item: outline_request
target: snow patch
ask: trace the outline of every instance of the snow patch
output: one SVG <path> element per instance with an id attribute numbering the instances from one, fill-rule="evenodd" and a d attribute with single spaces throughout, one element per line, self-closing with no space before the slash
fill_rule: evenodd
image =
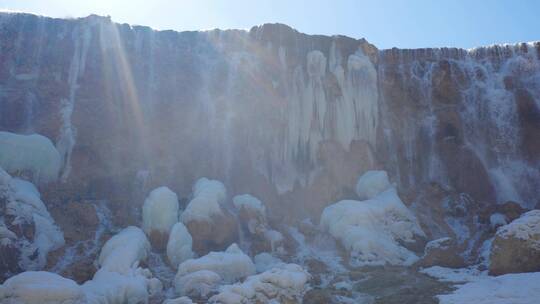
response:
<path id="1" fill-rule="evenodd" d="M 517 219 L 513 221 L 509 224 L 501 227 L 497 230 L 496 235 L 502 238 L 514 238 L 529 241 L 531 245 L 535 248 L 540 250 L 540 238 L 538 237 L 540 234 L 540 210 L 532 210 L 527 212 L 522 215 Z"/>

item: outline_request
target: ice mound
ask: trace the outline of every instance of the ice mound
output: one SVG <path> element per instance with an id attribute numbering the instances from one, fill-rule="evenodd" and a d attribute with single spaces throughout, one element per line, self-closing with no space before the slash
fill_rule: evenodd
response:
<path id="1" fill-rule="evenodd" d="M 61 166 L 61 156 L 53 144 L 48 138 L 38 134 L 26 135 L 22 135 L 0 131 L 0 166 L 10 173 L 15 173 L 25 171 L 31 172 L 35 182 L 48 182 L 55 181 L 58 177 Z"/>
<path id="2" fill-rule="evenodd" d="M 140 261 L 144 260 L 148 255 L 150 249 L 150 245 L 143 231 L 137 227 L 131 226 L 124 229 L 107 241 L 102 249 L 98 259 L 98 264 L 101 268 L 111 272 L 117 272 L 121 274 L 130 274 L 132 270 L 138 267 Z"/>
<path id="3" fill-rule="evenodd" d="M 358 180 L 356 186 L 356 192 L 360 200 L 364 200 L 373 198 L 380 193 L 386 190 L 391 187 L 386 171 L 371 170 L 364 173 Z"/>
<path id="4" fill-rule="evenodd" d="M 220 276 L 225 283 L 231 283 L 255 273 L 255 267 L 249 256 L 248 256 L 241 251 L 236 244 L 232 244 L 223 252 L 211 252 L 206 255 L 196 259 L 190 259 L 180 264 L 175 279 L 176 282 L 183 276 L 201 270 L 209 270 L 214 272 Z"/>
<path id="5" fill-rule="evenodd" d="M 167 187 L 159 187 L 150 192 L 143 205 L 142 211 L 143 223 L 143 229 L 149 236 L 153 230 L 164 234 L 168 234 L 173 225 L 178 222 L 178 216 L 179 208 L 177 195 Z"/>
<path id="6" fill-rule="evenodd" d="M 161 282 L 155 278 L 152 278 L 149 270 L 140 268 L 133 269 L 128 273 L 119 273 L 102 268 L 96 272 L 92 280 L 86 282 L 81 286 L 87 296 L 88 304 L 113 304 L 136 303 L 148 303 L 149 296 L 161 291 L 162 287 Z"/>
<path id="7" fill-rule="evenodd" d="M 75 282 L 54 273 L 39 271 L 28 271 L 16 275 L 5 281 L 3 285 L 0 285 L 0 303 L 11 304 L 54 304 L 61 303 L 86 304 L 86 298 L 84 293 L 80 286 Z"/>
<path id="8" fill-rule="evenodd" d="M 320 224 L 321 228 L 340 241 L 345 248 L 351 252 L 351 264 L 355 266 L 392 264 L 393 265 L 412 265 L 418 258 L 414 253 L 401 246 L 399 242 L 413 242 L 416 236 L 425 236 L 413 214 L 409 211 L 398 196 L 394 188 L 390 188 L 371 199 L 364 201 L 345 200 L 326 207 L 322 214 Z"/>
<path id="9" fill-rule="evenodd" d="M 0 198 L 5 200 L 5 210 L 0 209 L 0 213 L 4 212 L 14 218 L 9 222 L 2 222 L 1 228 L 3 237 L 2 242 L 19 248 L 21 253 L 19 264 L 23 270 L 37 270 L 41 269 L 45 266 L 48 253 L 61 247 L 65 244 L 63 233 L 55 224 L 40 196 L 39 192 L 33 184 L 27 181 L 12 177 L 0 167 Z M 7 227 L 18 226 L 22 225 L 34 225 L 34 230 L 33 239 L 28 239 L 23 235 L 18 236 Z M 37 258 L 35 254 L 37 250 Z"/>
<path id="10" fill-rule="evenodd" d="M 216 291 L 222 279 L 218 274 L 212 271 L 208 270 L 199 270 L 180 277 L 176 276 L 174 283 L 176 293 L 183 296 L 198 297 L 205 297 L 212 292 Z"/>
<path id="11" fill-rule="evenodd" d="M 198 220 L 211 221 L 213 215 L 222 215 L 220 203 L 224 201 L 226 197 L 226 190 L 224 184 L 216 180 L 210 180 L 206 178 L 200 178 L 193 187 L 194 196 L 182 214 L 181 219 L 183 223 L 186 223 L 193 220 Z"/>
<path id="12" fill-rule="evenodd" d="M 146 259 L 149 253 L 150 248 L 150 244 L 142 230 L 133 226 L 124 229 L 107 241 L 102 249 L 98 261 L 98 265 L 102 267 L 96 272 L 92 280 L 86 282 L 81 286 L 87 295 L 88 303 L 105 304 L 144 303 L 148 303 L 149 296 L 161 292 L 162 288 L 162 284 L 158 279 L 154 278 L 149 270 L 138 267 L 140 262 Z"/>
<path id="13" fill-rule="evenodd" d="M 192 248 L 193 241 L 191 236 L 185 225 L 179 222 L 179 223 L 174 224 L 170 233 L 169 238 L 166 249 L 167 256 L 170 264 L 176 269 L 178 265 L 186 260 L 191 259 L 194 255 Z"/>
<path id="14" fill-rule="evenodd" d="M 212 303 L 232 304 L 239 303 L 300 303 L 307 286 L 310 275 L 298 265 L 294 264 L 288 264 L 280 267 L 273 268 L 260 274 L 249 276 L 244 282 L 220 287 L 219 293 L 211 297 L 208 302 Z"/>

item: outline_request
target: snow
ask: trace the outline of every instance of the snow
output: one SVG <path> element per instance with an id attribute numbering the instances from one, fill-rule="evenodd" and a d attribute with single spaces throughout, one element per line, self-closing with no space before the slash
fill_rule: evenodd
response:
<path id="1" fill-rule="evenodd" d="M 65 244 L 63 233 L 55 224 L 40 196 L 39 192 L 33 184 L 27 181 L 9 176 L 1 167 L 0 170 L 0 196 L 4 197 L 6 201 L 6 214 L 14 217 L 10 225 L 20 225 L 25 224 L 34 225 L 34 234 L 32 240 L 27 240 L 22 237 L 18 240 L 16 246 L 21 249 L 20 264 L 24 270 L 37 270 L 41 269 L 45 266 L 48 253 L 61 247 Z M 3 234 L 10 236 L 10 239 L 16 240 L 12 231 L 7 229 L 3 221 Z M 37 249 L 38 254 L 37 259 L 32 258 Z M 6 237 L 1 236 L 2 241 L 7 243 Z"/>
<path id="2" fill-rule="evenodd" d="M 255 273 L 255 267 L 249 256 L 245 255 L 238 247 L 236 244 L 232 244 L 223 252 L 212 252 L 200 258 L 187 260 L 179 265 L 175 280 L 179 280 L 183 276 L 201 270 L 209 270 L 215 272 L 222 278 L 225 283 L 232 283 L 239 279 L 246 277 Z"/>
<path id="3" fill-rule="evenodd" d="M 371 199 L 380 193 L 386 190 L 391 187 L 386 171 L 371 170 L 364 173 L 358 180 L 356 186 L 356 192 L 358 196 L 361 200 Z"/>
<path id="4" fill-rule="evenodd" d="M 515 238 L 529 241 L 531 245 L 535 248 L 540 249 L 540 237 L 538 237 L 540 234 L 540 210 L 532 210 L 523 214 L 517 219 L 513 221 L 509 224 L 501 227 L 497 229 L 496 235 L 502 238 Z"/>
<path id="5" fill-rule="evenodd" d="M 233 198 L 233 203 L 235 207 L 239 210 L 243 208 L 250 210 L 258 214 L 261 214 L 262 216 L 266 216 L 266 212 L 265 207 L 261 201 L 257 198 L 249 194 L 244 194 L 242 195 L 238 195 Z"/>
<path id="6" fill-rule="evenodd" d="M 23 135 L 0 131 L 0 166 L 8 172 L 12 174 L 24 171 L 30 171 L 33 175 L 34 181 L 39 183 L 55 181 L 58 177 L 61 165 L 61 158 L 59 153 L 49 139 L 39 134 Z"/>
<path id="7" fill-rule="evenodd" d="M 167 256 L 170 264 L 176 269 L 178 265 L 186 260 L 191 259 L 194 255 L 192 249 L 192 245 L 193 241 L 191 236 L 185 225 L 179 222 L 175 224 L 172 228 L 167 245 L 166 250 Z"/>
<path id="8" fill-rule="evenodd" d="M 111 272 L 117 272 L 121 274 L 129 274 L 133 269 L 138 267 L 140 261 L 144 260 L 148 256 L 150 248 L 150 244 L 142 230 L 138 227 L 130 226 L 121 231 L 106 242 L 102 249 L 98 259 L 98 264 L 101 268 Z"/>
<path id="9" fill-rule="evenodd" d="M 425 252 L 428 252 L 434 249 L 448 249 L 450 243 L 452 239 L 448 237 L 444 237 L 442 238 L 436 239 L 428 242 L 425 247 Z"/>
<path id="10" fill-rule="evenodd" d="M 199 270 L 180 277 L 177 276 L 174 281 L 175 290 L 177 294 L 185 296 L 200 297 L 205 297 L 212 292 L 216 291 L 222 279 L 218 274 L 212 271 L 208 270 Z"/>
<path id="11" fill-rule="evenodd" d="M 537 303 L 540 296 L 540 272 L 529 273 L 509 274 L 495 277 L 486 275 L 486 273 L 471 269 L 466 268 L 462 269 L 451 269 L 436 266 L 422 270 L 422 272 L 446 282 L 451 282 L 460 283 L 455 291 L 449 294 L 438 296 L 441 304 L 460 304 L 464 303 L 487 304 L 524 304 Z"/>
<path id="12" fill-rule="evenodd" d="M 298 265 L 294 264 L 288 264 L 280 267 L 277 267 L 259 274 L 247 277 L 244 282 L 220 287 L 219 293 L 213 296 L 209 300 L 210 303 L 221 303 L 225 304 L 244 303 L 269 303 L 274 300 L 277 303 L 300 302 L 307 287 L 307 283 L 310 277 L 310 275 Z"/>
<path id="13" fill-rule="evenodd" d="M 351 265 L 357 266 L 374 265 L 383 265 L 387 263 L 394 265 L 412 265 L 418 258 L 415 254 L 400 245 L 399 242 L 413 242 L 415 236 L 425 236 L 415 217 L 406 207 L 397 195 L 395 188 L 390 188 L 372 199 L 364 201 L 345 200 L 326 207 L 322 213 L 320 225 L 323 230 L 327 231 L 335 238 L 341 241 L 342 245 L 351 252 Z"/>
<path id="14" fill-rule="evenodd" d="M 143 229 L 149 236 L 152 231 L 155 231 L 168 234 L 173 225 L 178 222 L 178 213 L 179 208 L 177 195 L 167 187 L 159 187 L 150 192 L 143 205 L 142 211 L 143 223 Z"/>
<path id="15" fill-rule="evenodd" d="M 506 217 L 502 214 L 498 213 L 495 213 L 490 216 L 490 224 L 492 228 L 498 228 L 498 227 L 506 225 L 507 223 Z"/>
<path id="16" fill-rule="evenodd" d="M 66 303 L 81 304 L 86 303 L 84 294 L 80 286 L 73 281 L 62 277 L 54 273 L 39 271 L 28 271 L 16 275 L 6 280 L 3 285 L 0 285 L 0 303 L 11 304 L 47 304 Z"/>
<path id="17" fill-rule="evenodd" d="M 200 178 L 193 187 L 194 196 L 182 214 L 181 217 L 182 222 L 186 224 L 191 221 L 195 220 L 204 221 L 211 221 L 212 216 L 222 214 L 220 203 L 224 201 L 226 197 L 226 190 L 224 184 L 216 180 L 210 180 L 206 178 Z"/>
<path id="18" fill-rule="evenodd" d="M 426 274 L 439 280 L 443 282 L 460 283 L 475 281 L 483 277 L 487 277 L 487 272 L 482 272 L 474 268 L 449 268 L 438 266 L 432 266 L 434 267 L 425 268 L 419 271 L 422 273 Z"/>

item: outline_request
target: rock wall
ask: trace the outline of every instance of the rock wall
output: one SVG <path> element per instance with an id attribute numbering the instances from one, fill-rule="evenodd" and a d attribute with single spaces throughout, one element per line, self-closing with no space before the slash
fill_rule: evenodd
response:
<path id="1" fill-rule="evenodd" d="M 95 16 L 78 19 L 54 19 L 25 14 L 0 14 L 0 130 L 21 133 L 40 133 L 54 141 L 63 158 L 62 178 L 58 184 L 47 188 L 83 197 L 106 198 L 121 205 L 132 200 L 132 194 L 164 184 L 185 198 L 195 180 L 203 176 L 224 180 L 231 193 L 252 193 L 268 203 L 270 214 L 288 217 L 318 216 L 327 203 L 354 196 L 355 179 L 365 170 L 383 167 L 403 190 L 413 189 L 418 183 L 436 181 L 490 202 L 500 202 L 511 199 L 528 206 L 536 204 L 540 189 L 539 165 L 540 159 L 540 82 L 539 43 L 476 49 L 379 50 L 364 40 L 340 36 L 309 36 L 281 24 L 271 24 L 255 27 L 248 32 L 239 30 L 196 32 L 155 31 L 146 27 L 117 24 L 107 18 Z"/>

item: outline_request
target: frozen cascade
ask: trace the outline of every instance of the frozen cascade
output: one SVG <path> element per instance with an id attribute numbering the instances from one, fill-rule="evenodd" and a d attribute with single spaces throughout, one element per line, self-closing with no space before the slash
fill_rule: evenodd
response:
<path id="1" fill-rule="evenodd" d="M 68 73 L 68 79 L 69 93 L 68 97 L 61 100 L 61 108 L 60 112 L 62 120 L 62 124 L 59 137 L 57 141 L 56 147 L 63 159 L 63 170 L 61 176 L 61 181 L 66 181 L 71 171 L 71 154 L 76 141 L 76 130 L 72 123 L 72 116 L 76 100 L 76 94 L 79 86 L 78 81 L 85 71 L 86 60 L 90 44 L 91 36 L 90 28 L 86 27 L 77 27 L 72 33 L 72 38 L 74 42 L 74 51 Z"/>
<path id="2" fill-rule="evenodd" d="M 415 110 L 420 122 L 412 121 L 400 125 L 392 121 L 390 102 L 394 102 L 387 92 L 381 98 L 383 111 L 381 119 L 387 145 L 394 151 L 399 143 L 403 145 L 403 155 L 395 157 L 393 167 L 401 184 L 407 187 L 414 186 L 421 182 L 434 181 L 447 185 L 451 182 L 447 170 L 452 164 L 445 163 L 440 154 L 445 148 L 445 141 L 455 140 L 453 134 L 438 138 L 448 128 L 458 128 L 458 140 L 463 140 L 463 146 L 471 150 L 480 161 L 488 175 L 498 202 L 512 200 L 531 207 L 538 193 L 540 178 L 540 164 L 527 162 L 523 150 L 522 133 L 516 95 L 511 87 L 526 88 L 538 106 L 539 96 L 537 90 L 540 77 L 540 63 L 533 43 L 524 44 L 496 46 L 466 50 L 440 49 L 429 50 L 388 50 L 380 52 L 379 77 L 386 83 L 399 83 L 410 87 L 420 108 Z M 451 92 L 452 100 L 439 100 L 440 96 L 434 96 L 441 87 Z M 398 75 L 398 79 L 392 79 L 394 73 Z"/>

